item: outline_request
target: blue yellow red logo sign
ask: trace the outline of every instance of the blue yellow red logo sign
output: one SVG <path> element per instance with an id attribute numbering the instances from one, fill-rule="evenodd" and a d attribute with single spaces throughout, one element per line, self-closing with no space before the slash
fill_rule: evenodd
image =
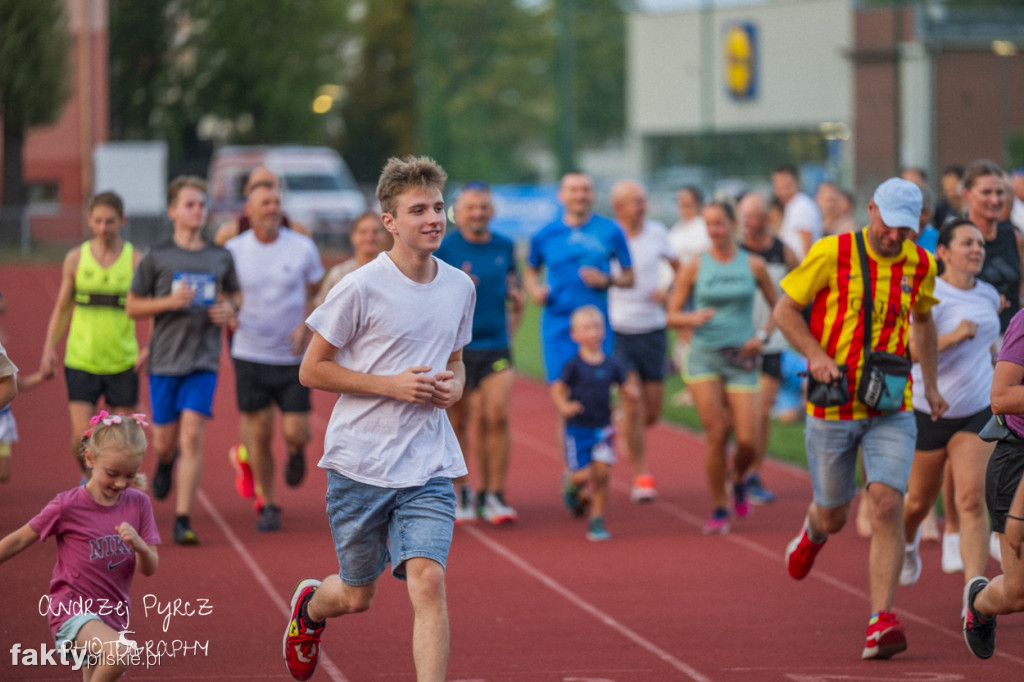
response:
<path id="1" fill-rule="evenodd" d="M 757 39 L 756 28 L 751 22 L 734 22 L 725 26 L 724 37 L 725 69 L 726 90 L 732 98 L 739 100 L 753 99 L 757 93 Z"/>

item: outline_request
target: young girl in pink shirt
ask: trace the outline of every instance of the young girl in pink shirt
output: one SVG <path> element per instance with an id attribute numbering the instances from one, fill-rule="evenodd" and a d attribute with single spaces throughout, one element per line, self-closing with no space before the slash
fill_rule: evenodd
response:
<path id="1" fill-rule="evenodd" d="M 119 679 L 132 659 L 132 643 L 122 636 L 130 630 L 130 590 L 136 567 L 144 575 L 151 576 L 159 566 L 156 546 L 160 541 L 148 496 L 132 486 L 143 459 L 146 446 L 144 414 L 110 415 L 104 410 L 91 419 L 91 427 L 83 436 L 84 458 L 93 475 L 86 484 L 59 494 L 25 525 L 0 541 L 0 564 L 6 561 L 38 540 L 56 537 L 57 557 L 47 596 L 40 601 L 40 610 L 44 608 L 58 649 L 67 647 L 78 654 L 73 660 L 79 660 L 83 651 L 89 655 L 82 679 L 93 681 Z"/>

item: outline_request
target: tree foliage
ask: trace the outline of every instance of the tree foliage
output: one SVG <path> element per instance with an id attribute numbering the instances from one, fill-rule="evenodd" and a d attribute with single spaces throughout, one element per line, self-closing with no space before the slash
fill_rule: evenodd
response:
<path id="1" fill-rule="evenodd" d="M 70 42 L 62 0 L 36 0 L 29 2 L 14 0 L 0 0 L 0 74 L 0 116 L 3 120 L 3 197 L 0 205 L 13 208 L 7 213 L 2 230 L 5 238 L 11 238 L 10 231 L 17 228 L 21 210 L 27 202 L 23 173 L 23 153 L 25 137 L 29 128 L 52 123 L 58 119 L 70 95 L 68 84 L 68 47 Z"/>

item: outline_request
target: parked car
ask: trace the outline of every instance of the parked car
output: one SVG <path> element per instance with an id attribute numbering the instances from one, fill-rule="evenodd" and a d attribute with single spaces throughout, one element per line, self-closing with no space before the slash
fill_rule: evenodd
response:
<path id="1" fill-rule="evenodd" d="M 210 223 L 214 227 L 241 214 L 244 204 L 243 192 L 250 172 L 259 165 L 266 166 L 280 178 L 283 211 L 289 219 L 304 224 L 318 241 L 347 244 L 351 221 L 367 210 L 366 198 L 357 186 L 347 165 L 334 149 L 323 147 L 285 146 L 229 146 L 216 151 L 211 159 L 207 177 L 209 185 Z"/>

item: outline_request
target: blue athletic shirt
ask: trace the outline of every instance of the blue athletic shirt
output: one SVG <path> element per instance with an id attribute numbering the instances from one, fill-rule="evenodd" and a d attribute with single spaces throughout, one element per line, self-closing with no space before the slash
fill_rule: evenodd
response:
<path id="1" fill-rule="evenodd" d="M 440 247 L 435 253 L 436 257 L 469 275 L 476 286 L 476 304 L 473 321 L 472 340 L 465 348 L 471 350 L 502 350 L 510 347 L 505 303 L 508 294 L 507 279 L 509 274 L 518 274 L 513 242 L 504 236 L 492 233 L 489 241 L 485 243 L 474 243 L 467 241 L 460 231 L 456 230 L 445 237 Z"/>
<path id="2" fill-rule="evenodd" d="M 598 215 L 592 215 L 589 221 L 580 227 L 569 227 L 560 219 L 542 228 L 532 237 L 529 258 L 530 265 L 535 268 L 547 267 L 547 281 L 550 291 L 546 307 L 549 312 L 567 315 L 580 306 L 588 304 L 596 305 L 607 315 L 607 290 L 587 287 L 579 275 L 579 268 L 586 266 L 594 267 L 605 273 L 610 273 L 610 261 L 615 258 L 622 268 L 631 268 L 632 264 L 627 241 L 621 229 L 613 221 Z"/>

